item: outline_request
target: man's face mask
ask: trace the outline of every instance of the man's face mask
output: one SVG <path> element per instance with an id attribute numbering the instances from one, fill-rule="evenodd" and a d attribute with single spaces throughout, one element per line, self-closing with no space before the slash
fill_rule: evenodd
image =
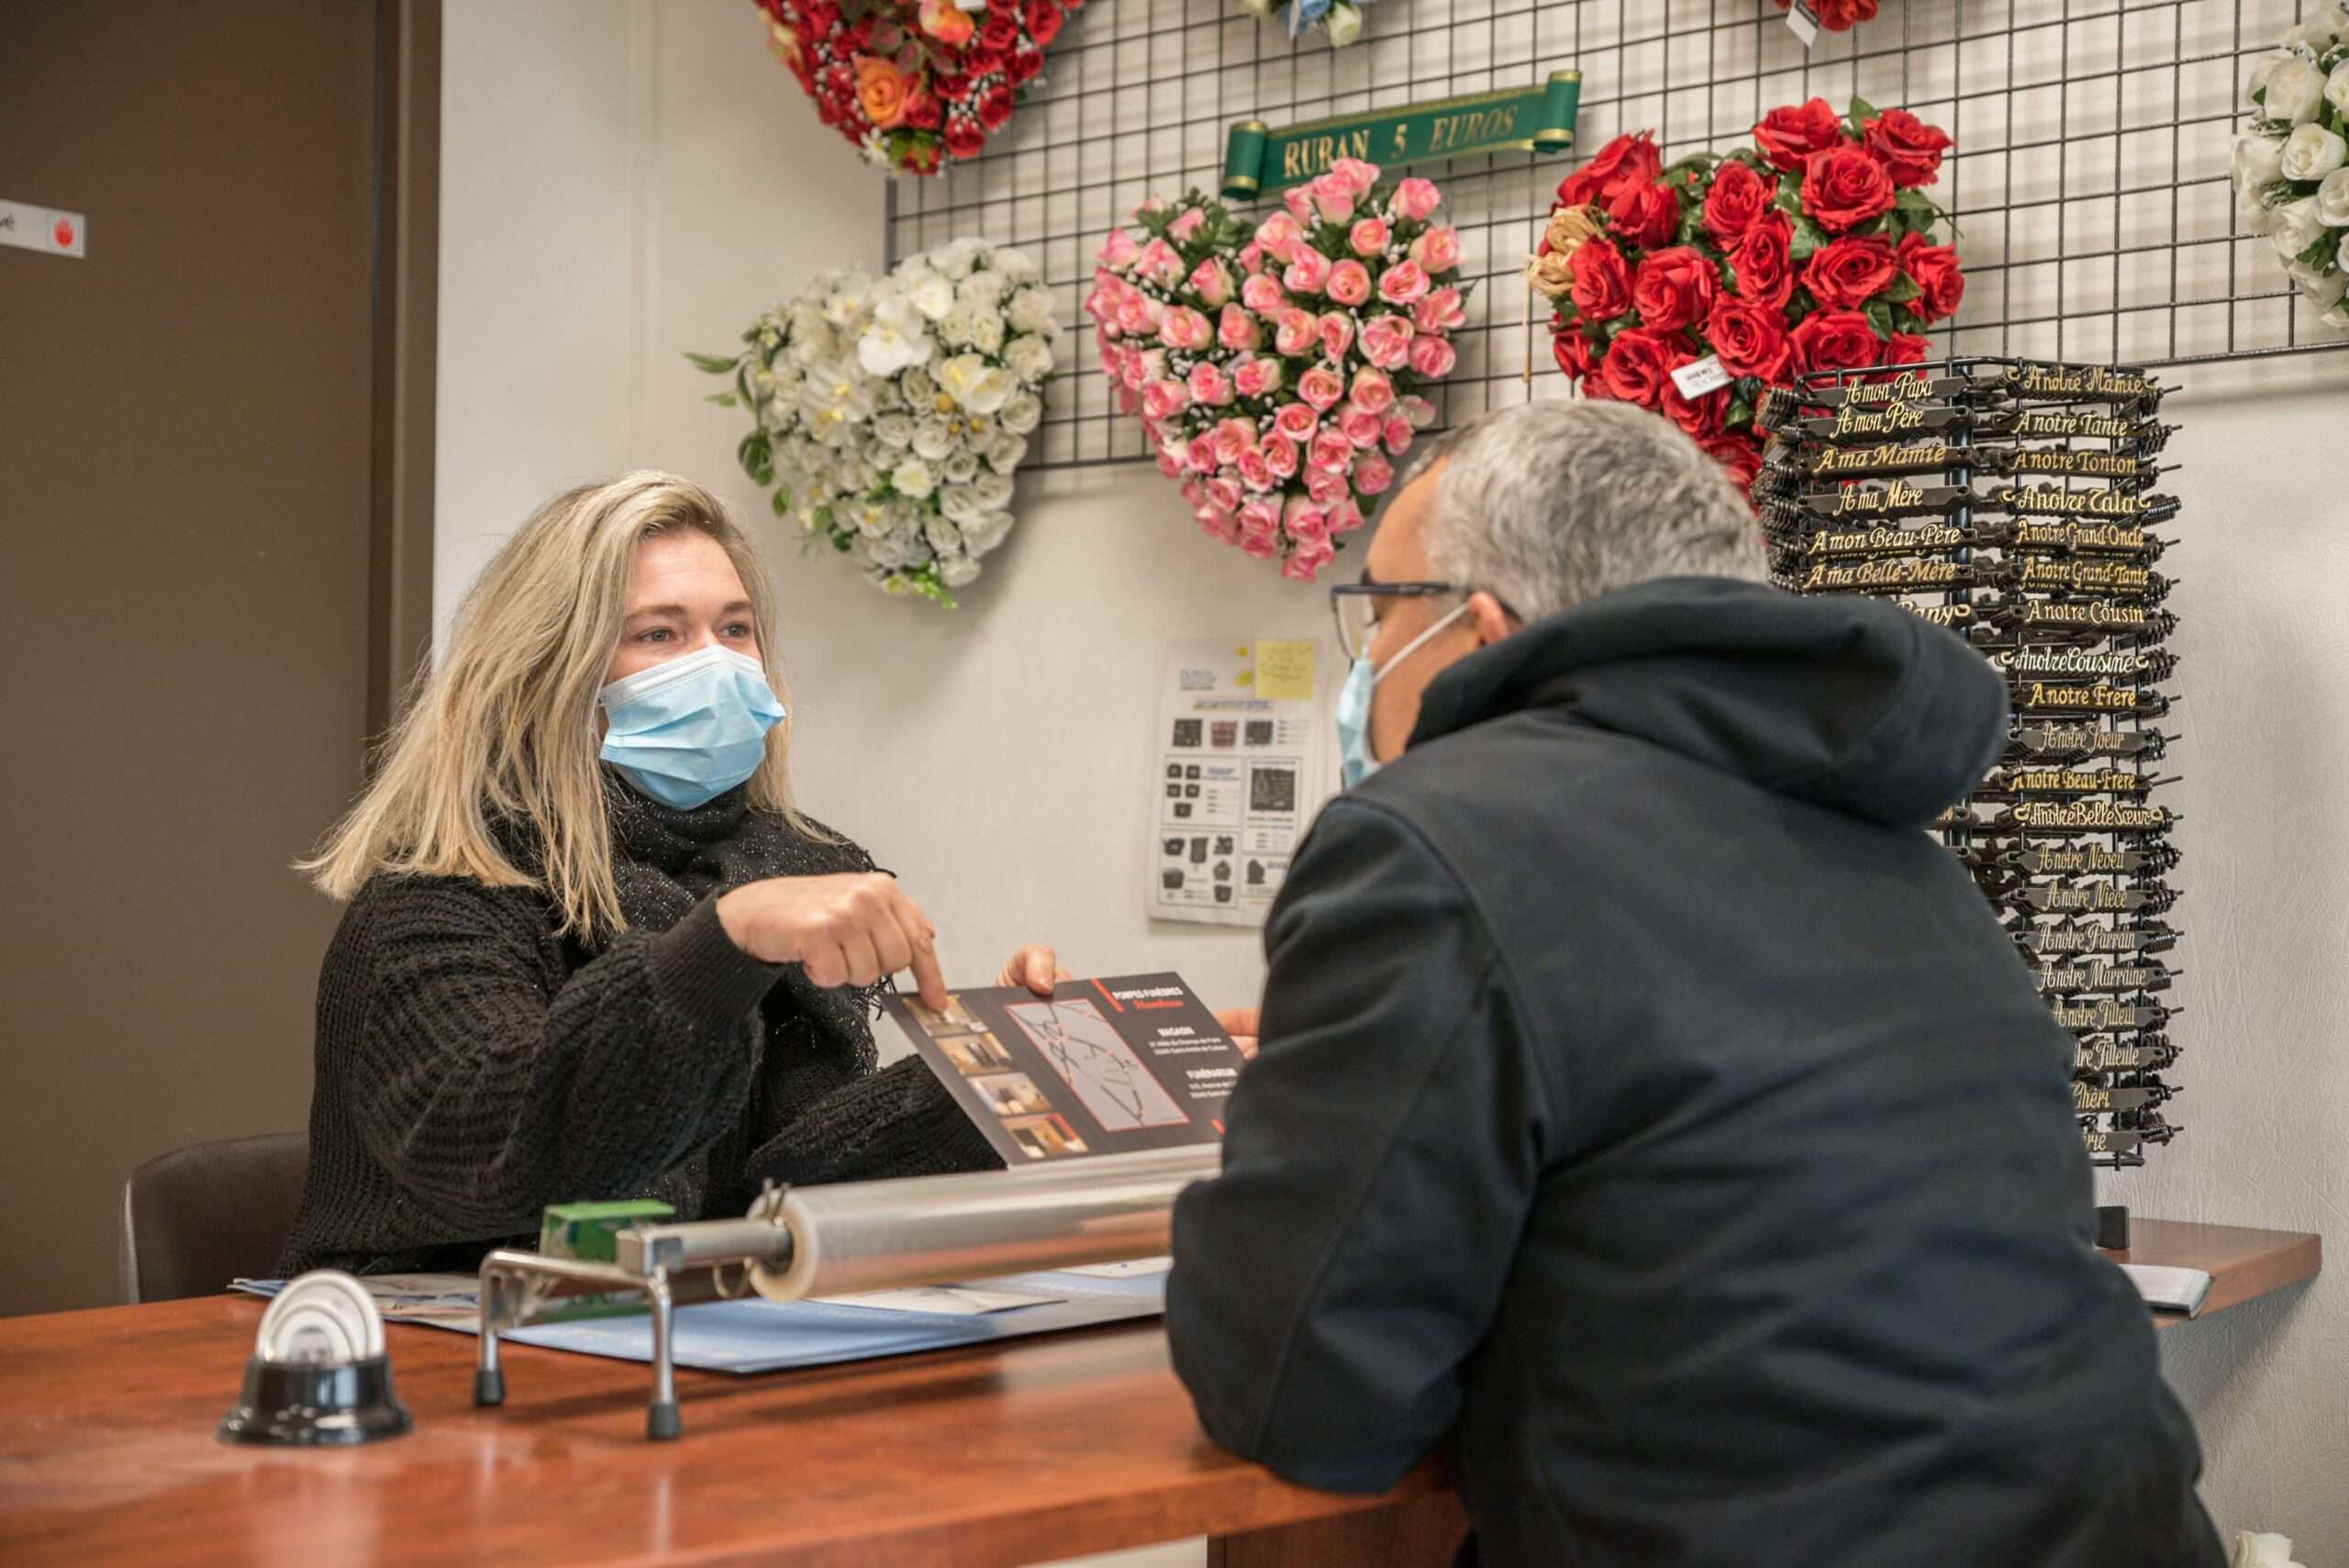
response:
<path id="1" fill-rule="evenodd" d="M 1341 748 L 1341 782 L 1346 789 L 1353 788 L 1384 765 L 1372 751 L 1370 733 L 1374 692 L 1377 684 L 1425 644 L 1469 610 L 1470 606 L 1465 601 L 1431 625 L 1383 664 L 1374 667 L 1366 651 L 1355 658 L 1336 702 L 1335 716 Z"/>

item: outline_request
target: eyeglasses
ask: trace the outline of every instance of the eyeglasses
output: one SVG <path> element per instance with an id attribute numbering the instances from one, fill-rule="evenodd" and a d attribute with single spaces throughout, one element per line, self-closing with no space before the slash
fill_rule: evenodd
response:
<path id="1" fill-rule="evenodd" d="M 1351 584 L 1333 584 L 1329 590 L 1341 648 L 1349 663 L 1364 656 L 1375 631 L 1380 599 L 1432 597 L 1468 592 L 1453 584 L 1431 581 L 1389 583 L 1366 581 Z"/>

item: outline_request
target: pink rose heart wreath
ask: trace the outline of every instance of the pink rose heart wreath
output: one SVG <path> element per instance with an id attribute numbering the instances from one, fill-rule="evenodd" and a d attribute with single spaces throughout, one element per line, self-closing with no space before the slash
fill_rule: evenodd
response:
<path id="1" fill-rule="evenodd" d="M 815 102 L 820 117 L 881 167 L 924 175 L 936 173 L 947 160 L 975 156 L 1042 76 L 1045 50 L 1083 0 L 997 0 L 979 10 L 949 0 L 754 0 L 768 20 L 771 50 Z"/>
<path id="2" fill-rule="evenodd" d="M 1284 193 L 1285 209 L 1253 225 L 1196 190 L 1173 204 L 1153 196 L 1134 214 L 1141 232 L 1114 229 L 1098 253 L 1095 285 L 1084 306 L 1096 321 L 1103 369 L 1127 413 L 1138 414 L 1163 473 L 1176 479 L 1202 530 L 1260 559 L 1278 560 L 1284 576 L 1309 583 L 1364 518 L 1364 505 L 1394 484 L 1397 460 L 1436 412 L 1423 394 L 1453 370 L 1458 354 L 1450 338 L 1465 321 L 1459 234 L 1435 217 L 1442 194 L 1423 177 L 1380 187 L 1377 167 L 1348 158 L 1312 182 Z"/>

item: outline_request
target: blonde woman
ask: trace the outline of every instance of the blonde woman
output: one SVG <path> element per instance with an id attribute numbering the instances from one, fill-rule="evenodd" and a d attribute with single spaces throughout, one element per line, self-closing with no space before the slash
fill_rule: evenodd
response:
<path id="1" fill-rule="evenodd" d="M 873 990 L 906 969 L 932 1005 L 945 1005 L 930 921 L 863 851 L 796 811 L 787 788 L 788 698 L 776 660 L 771 591 L 755 553 L 713 495 L 673 475 L 642 472 L 557 495 L 499 551 L 461 605 L 447 651 L 391 737 L 375 779 L 304 871 L 348 907 L 320 976 L 308 1178 L 280 1271 L 471 1269 L 486 1248 L 533 1235 L 549 1202 L 646 1195 L 668 1200 L 683 1218 L 740 1213 L 763 1178 L 808 1183 L 987 1168 L 1001 1162 L 918 1060 L 876 1072 L 868 1006 Z M 1001 980 L 1049 994 L 1057 964 L 1041 946 L 1017 954 Z"/>

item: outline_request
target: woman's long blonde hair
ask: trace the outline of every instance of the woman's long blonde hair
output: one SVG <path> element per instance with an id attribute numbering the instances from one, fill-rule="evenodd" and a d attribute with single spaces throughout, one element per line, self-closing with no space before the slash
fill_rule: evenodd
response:
<path id="1" fill-rule="evenodd" d="M 296 863 L 323 893 L 346 901 L 379 872 L 469 877 L 494 887 L 542 886 L 561 917 L 560 931 L 588 939 L 625 926 L 617 894 L 595 716 L 596 696 L 623 630 L 630 571 L 640 542 L 656 534 L 692 528 L 716 540 L 732 560 L 751 606 L 768 677 L 787 708 L 790 701 L 778 660 L 773 587 L 754 550 L 715 495 L 676 475 L 642 470 L 562 493 L 544 506 L 499 550 L 460 602 L 445 654 L 421 679 L 381 751 L 375 777 L 313 858 Z M 789 718 L 768 732 L 764 760 L 749 782 L 749 801 L 819 837 L 791 805 L 787 766 Z M 491 826 L 502 817 L 539 848 L 543 870 L 517 865 Z"/>

